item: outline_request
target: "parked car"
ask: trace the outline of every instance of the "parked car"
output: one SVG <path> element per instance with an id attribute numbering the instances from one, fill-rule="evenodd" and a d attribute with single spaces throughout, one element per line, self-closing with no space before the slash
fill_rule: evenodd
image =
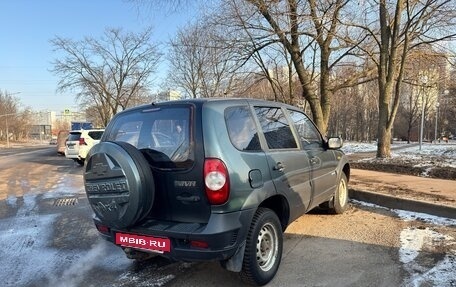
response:
<path id="1" fill-rule="evenodd" d="M 57 153 L 63 155 L 65 154 L 66 143 L 67 137 L 68 139 L 69 131 L 67 130 L 60 130 L 57 136 Z"/>
<path id="2" fill-rule="evenodd" d="M 68 137 L 66 141 L 65 156 L 77 162 L 78 164 L 83 165 L 89 151 L 93 146 L 99 142 L 102 135 L 105 129 L 91 129 L 89 130 L 78 130 L 70 131 Z"/>
<path id="3" fill-rule="evenodd" d="M 49 145 L 56 145 L 57 143 L 57 138 L 51 138 L 49 142 Z"/>
<path id="4" fill-rule="evenodd" d="M 117 114 L 109 124 L 100 142 L 89 151 L 84 172 L 84 182 L 88 200 L 94 212 L 94 223 L 102 236 L 122 248 L 128 257 L 140 259 L 154 253 L 174 260 L 193 261 L 218 260 L 226 270 L 238 272 L 246 282 L 255 285 L 264 285 L 274 277 L 280 265 L 283 247 L 283 233 L 289 224 L 305 213 L 319 206 L 329 209 L 331 213 L 343 213 L 348 205 L 348 182 L 350 175 L 349 162 L 341 150 L 342 142 L 340 138 L 324 139 L 316 127 L 304 112 L 292 106 L 274 102 L 249 99 L 194 99 L 151 104 L 130 109 Z"/>

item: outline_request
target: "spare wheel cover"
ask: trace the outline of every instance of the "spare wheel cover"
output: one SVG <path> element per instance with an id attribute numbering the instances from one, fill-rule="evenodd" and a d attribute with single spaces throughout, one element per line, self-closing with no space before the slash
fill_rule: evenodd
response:
<path id="1" fill-rule="evenodd" d="M 104 223 L 112 227 L 123 228 L 130 226 L 146 217 L 153 205 L 155 190 L 154 185 L 154 181 L 150 167 L 140 151 L 130 144 L 123 142 L 102 142 L 97 144 L 90 150 L 85 168 L 84 177 L 84 183 L 87 196 L 90 204 L 97 217 Z"/>

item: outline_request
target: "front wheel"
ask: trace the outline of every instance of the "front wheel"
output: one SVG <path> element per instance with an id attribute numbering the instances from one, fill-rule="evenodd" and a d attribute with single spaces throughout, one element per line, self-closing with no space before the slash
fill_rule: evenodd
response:
<path id="1" fill-rule="evenodd" d="M 348 207 L 348 200 L 349 198 L 348 193 L 348 189 L 347 178 L 345 174 L 346 173 L 342 173 L 339 181 L 338 186 L 333 199 L 333 203 L 331 208 L 330 209 L 331 212 L 337 214 L 341 214 L 345 212 Z"/>
<path id="2" fill-rule="evenodd" d="M 264 285 L 273 279 L 279 267 L 281 261 L 283 246 L 282 228 L 279 220 L 277 216 L 272 210 L 265 208 L 259 208 L 255 214 L 249 231 L 247 237 L 243 263 L 241 274 L 241 278 L 247 283 L 260 286 Z"/>

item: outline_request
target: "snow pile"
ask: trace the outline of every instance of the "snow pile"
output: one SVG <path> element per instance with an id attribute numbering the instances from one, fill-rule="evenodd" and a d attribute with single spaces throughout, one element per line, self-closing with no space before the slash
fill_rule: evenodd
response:
<path id="1" fill-rule="evenodd" d="M 391 159 L 381 159 L 382 163 L 389 162 L 401 162 L 410 164 L 411 166 L 420 167 L 435 167 L 435 166 L 456 168 L 456 142 L 454 141 L 447 143 L 439 143 L 435 144 L 427 143 L 423 143 L 420 151 L 419 144 L 407 144 L 404 142 L 396 142 L 391 145 Z M 360 153 L 375 153 L 377 148 L 377 142 L 368 143 L 346 142 L 342 148 L 343 152 L 348 155 Z M 368 161 L 375 158 L 375 154 L 371 157 L 364 160 Z"/>

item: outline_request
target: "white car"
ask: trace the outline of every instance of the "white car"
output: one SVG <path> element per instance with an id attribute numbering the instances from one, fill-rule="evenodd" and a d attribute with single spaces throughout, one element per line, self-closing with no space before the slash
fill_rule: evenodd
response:
<path id="1" fill-rule="evenodd" d="M 99 142 L 104 131 L 104 129 L 92 129 L 88 130 L 78 130 L 70 131 L 67 141 L 66 140 L 65 155 L 66 157 L 72 159 L 82 166 L 89 151 L 93 146 Z"/>

